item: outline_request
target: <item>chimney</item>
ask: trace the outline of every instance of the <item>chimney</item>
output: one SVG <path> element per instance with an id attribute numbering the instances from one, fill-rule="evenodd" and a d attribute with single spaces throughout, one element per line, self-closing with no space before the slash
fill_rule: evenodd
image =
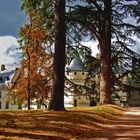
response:
<path id="1" fill-rule="evenodd" d="M 6 69 L 4 64 L 2 64 L 1 67 L 1 71 L 4 71 Z"/>
<path id="2" fill-rule="evenodd" d="M 96 59 L 100 59 L 100 53 L 97 53 L 96 55 Z"/>
<path id="3" fill-rule="evenodd" d="M 19 69 L 16 67 L 15 70 L 16 71 Z"/>

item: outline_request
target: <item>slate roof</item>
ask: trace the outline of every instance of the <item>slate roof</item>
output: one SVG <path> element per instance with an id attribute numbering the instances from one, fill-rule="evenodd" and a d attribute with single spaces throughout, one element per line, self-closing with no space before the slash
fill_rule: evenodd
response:
<path id="1" fill-rule="evenodd" d="M 5 76 L 9 76 L 15 73 L 15 70 L 8 71 L 4 70 L 5 71 L 0 71 L 0 76 L 4 77 Z"/>
<path id="2" fill-rule="evenodd" d="M 12 79 L 14 72 L 15 74 L 15 70 L 7 71 L 9 70 L 3 70 L 5 71 L 0 71 L 0 83 L 5 83 L 11 80 L 11 77 Z"/>
<path id="3" fill-rule="evenodd" d="M 74 72 L 79 71 L 84 71 L 84 68 L 82 60 L 79 55 L 74 58 L 72 60 L 68 67 L 66 67 L 66 71 L 76 71 Z"/>

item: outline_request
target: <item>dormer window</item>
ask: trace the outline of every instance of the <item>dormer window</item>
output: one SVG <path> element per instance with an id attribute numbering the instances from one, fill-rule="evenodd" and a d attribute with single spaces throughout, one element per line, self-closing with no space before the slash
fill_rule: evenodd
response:
<path id="1" fill-rule="evenodd" d="M 3 83 L 4 82 L 2 77 L 0 77 L 0 83 Z"/>
<path id="2" fill-rule="evenodd" d="M 9 76 L 6 76 L 5 79 L 7 81 L 11 80 L 10 79 Z"/>

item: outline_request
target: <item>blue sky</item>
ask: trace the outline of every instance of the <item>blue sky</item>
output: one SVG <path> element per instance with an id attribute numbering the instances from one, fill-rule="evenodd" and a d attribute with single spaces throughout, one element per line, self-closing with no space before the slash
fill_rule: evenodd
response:
<path id="1" fill-rule="evenodd" d="M 21 11 L 20 10 L 21 0 L 0 0 L 0 36 L 11 35 L 17 37 L 18 35 L 18 33 L 17 33 L 20 26 L 24 24 L 26 21 L 26 19 L 24 13 Z"/>

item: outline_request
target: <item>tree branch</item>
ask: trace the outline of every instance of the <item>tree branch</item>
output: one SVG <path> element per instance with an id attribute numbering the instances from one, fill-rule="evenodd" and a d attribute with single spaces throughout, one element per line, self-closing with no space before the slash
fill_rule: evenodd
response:
<path id="1" fill-rule="evenodd" d="M 104 13 L 103 12 L 102 8 L 101 7 L 97 2 L 96 0 L 87 0 L 88 3 L 94 4 L 100 14 Z"/>

